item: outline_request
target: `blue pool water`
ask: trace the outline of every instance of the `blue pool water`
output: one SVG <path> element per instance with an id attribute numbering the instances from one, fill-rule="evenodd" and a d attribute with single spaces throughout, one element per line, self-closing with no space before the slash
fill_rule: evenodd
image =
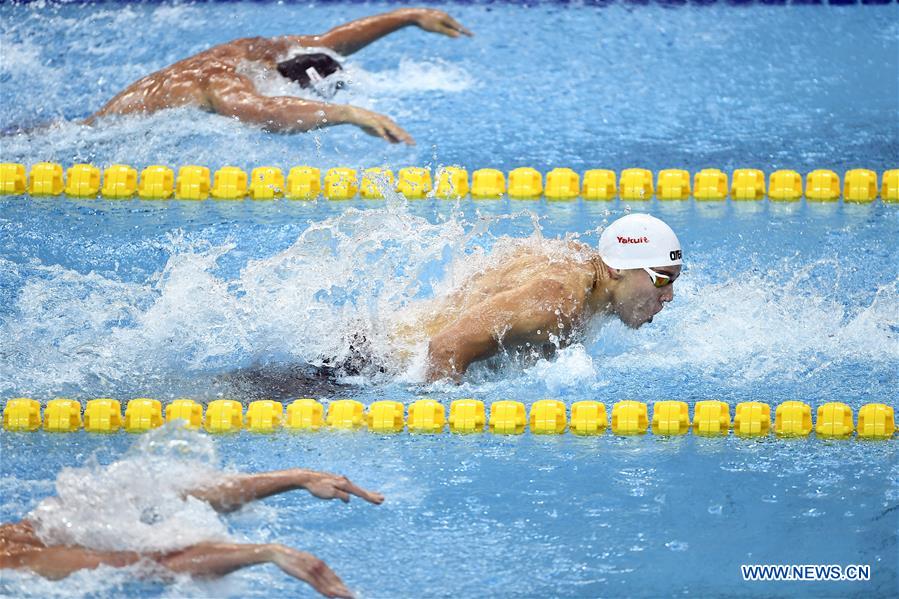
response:
<path id="1" fill-rule="evenodd" d="M 0 207 L 0 398 L 193 397 L 204 401 L 236 394 L 228 373 L 257 366 L 315 362 L 344 351 L 353 330 L 382 331 L 483 263 L 485 253 L 516 238 L 573 236 L 594 244 L 601 227 L 628 211 L 648 211 L 670 222 L 684 245 L 686 267 L 671 305 L 638 332 L 609 321 L 552 361 L 478 364 L 460 385 L 422 385 L 415 365 L 388 375 L 374 375 L 315 390 L 323 401 L 350 396 L 361 401 L 459 398 L 575 401 L 662 400 L 786 401 L 896 405 L 899 316 L 899 211 L 878 201 L 872 205 L 758 202 L 408 202 L 114 202 L 1 197 Z M 207 464 L 247 471 L 298 466 L 341 472 L 388 495 L 383 506 L 323 504 L 298 494 L 274 498 L 210 526 L 207 513 L 177 512 L 172 520 L 196 538 L 218 533 L 249 542 L 284 542 L 322 556 L 363 597 L 467 595 L 514 596 L 893 596 L 897 593 L 899 472 L 895 442 L 641 437 L 380 436 L 372 434 L 244 435 L 193 439 Z M 477 36 L 453 41 L 405 29 L 349 59 L 354 82 L 343 99 L 391 115 L 419 141 L 415 147 L 392 147 L 345 126 L 298 136 L 269 135 L 228 120 L 186 109 L 116 121 L 92 130 L 70 122 L 31 134 L 2 138 L 0 160 L 30 164 L 39 161 L 224 166 L 410 166 L 625 168 L 797 169 L 896 168 L 899 151 L 899 22 L 896 6 L 667 6 L 618 3 L 607 6 L 443 5 Z M 241 36 L 324 31 L 337 23 L 393 7 L 380 4 L 188 4 L 0 5 L 0 127 L 84 117 L 130 81 L 198 50 Z M 18 519 L 52 491 L 60 467 L 84 467 L 72 476 L 95 484 L 110 510 L 75 502 L 85 520 L 121 528 L 125 541 L 150 548 L 161 542 L 116 510 L 116 488 L 149 484 L 167 459 L 136 443 L 137 436 L 0 434 L 0 522 Z M 247 570 L 213 583 L 181 581 L 168 588 L 110 571 L 80 573 L 60 584 L 3 572 L 0 593 L 9 595 L 280 596 L 312 593 L 272 567 Z M 870 582 L 745 583 L 738 567 L 754 563 L 870 564 Z M 128 455 L 116 478 L 104 477 L 101 466 Z M 160 432 L 161 446 L 177 446 L 173 431 Z M 237 400 L 269 392 L 243 386 Z"/>

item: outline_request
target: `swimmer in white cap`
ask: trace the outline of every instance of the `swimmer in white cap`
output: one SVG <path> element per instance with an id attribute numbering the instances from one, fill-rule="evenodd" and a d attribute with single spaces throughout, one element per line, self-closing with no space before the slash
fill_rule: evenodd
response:
<path id="1" fill-rule="evenodd" d="M 429 339 L 427 381 L 449 378 L 458 381 L 472 363 L 506 351 L 517 353 L 547 352 L 579 340 L 592 316 L 613 315 L 630 327 L 637 328 L 652 320 L 674 296 L 673 284 L 681 272 L 682 252 L 678 238 L 669 226 L 659 219 L 645 214 L 631 214 L 618 219 L 605 229 L 596 249 L 580 243 L 559 241 L 543 243 L 537 248 L 524 247 L 494 266 L 469 278 L 440 305 L 429 310 L 429 315 L 415 323 Z"/>

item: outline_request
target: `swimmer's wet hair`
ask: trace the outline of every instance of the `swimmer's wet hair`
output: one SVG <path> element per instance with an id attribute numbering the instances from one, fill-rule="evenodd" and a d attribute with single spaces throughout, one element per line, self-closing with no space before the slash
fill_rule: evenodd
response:
<path id="1" fill-rule="evenodd" d="M 342 70 L 340 63 L 326 54 L 320 53 L 314 53 L 310 54 L 301 54 L 290 59 L 277 64 L 277 70 L 283 76 L 297 82 L 304 88 L 309 88 L 312 82 L 308 70 L 311 68 L 315 70 L 321 78 L 325 78 L 334 73 Z"/>

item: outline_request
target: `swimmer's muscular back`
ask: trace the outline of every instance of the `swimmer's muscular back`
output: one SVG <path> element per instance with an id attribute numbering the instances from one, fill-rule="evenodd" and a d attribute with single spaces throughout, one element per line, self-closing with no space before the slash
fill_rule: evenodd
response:
<path id="1" fill-rule="evenodd" d="M 321 35 L 245 38 L 217 46 L 181 61 L 145 77 L 129 86 L 83 122 L 92 126 L 97 118 L 115 114 L 149 113 L 168 108 L 191 105 L 273 131 L 289 133 L 308 131 L 322 127 L 344 124 L 354 124 L 369 134 L 393 143 L 414 143 L 412 137 L 388 117 L 356 106 L 312 101 L 292 96 L 271 97 L 260 94 L 251 80 L 237 71 L 242 61 L 257 62 L 270 69 L 276 68 L 278 60 L 284 60 L 291 49 L 301 47 L 324 47 L 346 56 L 403 27 L 415 25 L 423 30 L 453 37 L 472 34 L 443 11 L 423 8 L 408 8 L 363 18 L 340 25 Z"/>
<path id="2" fill-rule="evenodd" d="M 163 109 L 191 105 L 276 132 L 304 132 L 320 127 L 347 123 L 359 126 L 367 133 L 394 143 L 414 143 L 410 135 L 387 117 L 355 106 L 323 103 L 290 96 L 271 97 L 260 94 L 251 80 L 237 71 L 243 61 L 257 62 L 270 69 L 275 69 L 278 63 L 292 48 L 313 46 L 320 43 L 332 48 L 342 46 L 329 38 L 330 33 L 323 36 L 285 36 L 277 38 L 246 38 L 218 46 L 169 66 L 132 84 L 84 122 L 90 126 L 97 118 L 114 114 L 152 113 Z"/>
<path id="3" fill-rule="evenodd" d="M 275 68 L 276 62 L 292 47 L 307 45 L 310 39 L 300 36 L 285 36 L 277 38 L 246 38 L 219 45 L 166 67 L 147 76 L 130 85 L 94 114 L 90 119 L 115 114 L 148 113 L 177 106 L 192 105 L 207 109 L 213 109 L 212 98 L 215 93 L 226 93 L 235 86 L 245 87 L 248 80 L 236 72 L 240 63 L 246 61 L 258 62 L 269 68 Z"/>
<path id="4" fill-rule="evenodd" d="M 529 343 L 538 346 L 549 341 L 564 346 L 580 331 L 582 323 L 596 310 L 593 294 L 599 274 L 587 247 L 579 243 L 545 242 L 540 249 L 519 248 L 510 256 L 501 259 L 498 265 L 471 277 L 436 310 L 431 320 L 422 325 L 430 337 L 428 381 L 447 376 L 458 380 L 471 363 L 494 354 L 503 347 L 511 348 Z"/>

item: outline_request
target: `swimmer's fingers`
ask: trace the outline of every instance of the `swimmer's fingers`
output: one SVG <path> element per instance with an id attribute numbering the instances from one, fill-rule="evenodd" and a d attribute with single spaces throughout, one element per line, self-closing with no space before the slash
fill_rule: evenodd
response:
<path id="1" fill-rule="evenodd" d="M 360 127 L 365 133 L 374 137 L 378 137 L 387 141 L 391 143 L 398 143 L 389 136 L 382 126 L 378 124 L 372 124 L 370 125 L 360 125 Z"/>
<path id="2" fill-rule="evenodd" d="M 453 38 L 461 36 L 459 35 L 473 36 L 472 32 L 463 26 L 447 13 L 443 11 L 434 9 L 414 9 L 418 11 L 417 23 L 420 28 L 426 31 L 443 34 Z"/>
<path id="3" fill-rule="evenodd" d="M 314 496 L 320 499 L 328 500 L 338 498 L 345 502 L 349 502 L 349 496 L 343 491 L 338 488 L 338 483 L 341 478 L 335 475 L 324 474 L 318 479 L 310 482 L 305 485 L 306 490 Z"/>
<path id="4" fill-rule="evenodd" d="M 473 33 L 468 29 L 462 25 L 451 16 L 447 15 L 442 24 L 451 33 L 446 33 L 452 37 L 459 37 L 459 35 L 464 35 L 468 37 L 473 37 Z"/>
<path id="5" fill-rule="evenodd" d="M 337 598 L 349 599 L 353 599 L 354 595 L 345 585 L 341 579 L 328 567 L 322 562 L 325 567 L 317 582 L 321 586 L 317 586 L 325 596 Z"/>
<path id="6" fill-rule="evenodd" d="M 365 490 L 351 482 L 347 477 L 324 473 L 316 473 L 315 478 L 304 484 L 304 488 L 315 497 L 322 499 L 339 499 L 346 503 L 350 502 L 351 494 L 377 505 L 384 501 L 383 495 Z"/>
<path id="7" fill-rule="evenodd" d="M 354 597 L 352 593 L 344 584 L 335 573 L 322 562 L 324 570 L 320 572 L 310 572 L 310 579 L 306 581 L 323 595 L 327 597 L 344 598 L 350 599 Z"/>
<path id="8" fill-rule="evenodd" d="M 374 136 L 379 137 L 391 143 L 399 143 L 401 142 L 413 145 L 414 141 L 411 136 L 388 117 L 363 109 L 355 107 L 348 108 L 349 116 L 348 122 L 352 122 L 361 128 L 368 134 Z"/>
<path id="9" fill-rule="evenodd" d="M 278 550 L 278 554 L 275 558 L 275 563 L 288 574 L 306 582 L 323 595 L 330 597 L 353 598 L 352 594 L 342 581 L 325 562 L 311 554 L 285 547 Z"/>
<path id="10" fill-rule="evenodd" d="M 380 115 L 369 126 L 372 130 L 371 134 L 381 137 L 391 143 L 405 143 L 409 145 L 414 145 L 415 143 L 411 135 L 386 116 Z"/>
<path id="11" fill-rule="evenodd" d="M 367 134 L 376 137 L 383 137 L 382 133 L 376 128 L 372 126 L 360 125 L 360 128 Z"/>
<path id="12" fill-rule="evenodd" d="M 415 142 L 411 135 L 391 120 L 385 117 L 383 125 L 383 130 L 390 138 L 391 143 L 397 143 L 401 142 L 410 145 L 415 145 Z"/>
<path id="13" fill-rule="evenodd" d="M 461 25 L 456 24 L 455 26 L 448 22 L 442 22 L 435 25 L 430 31 L 444 35 L 453 38 L 457 38 L 463 34 Z M 471 36 L 470 31 L 467 35 Z"/>
<path id="14" fill-rule="evenodd" d="M 373 504 L 379 505 L 384 502 L 384 497 L 382 494 L 368 491 L 356 485 L 344 476 L 338 486 L 338 488 L 345 492 L 361 498 Z"/>

